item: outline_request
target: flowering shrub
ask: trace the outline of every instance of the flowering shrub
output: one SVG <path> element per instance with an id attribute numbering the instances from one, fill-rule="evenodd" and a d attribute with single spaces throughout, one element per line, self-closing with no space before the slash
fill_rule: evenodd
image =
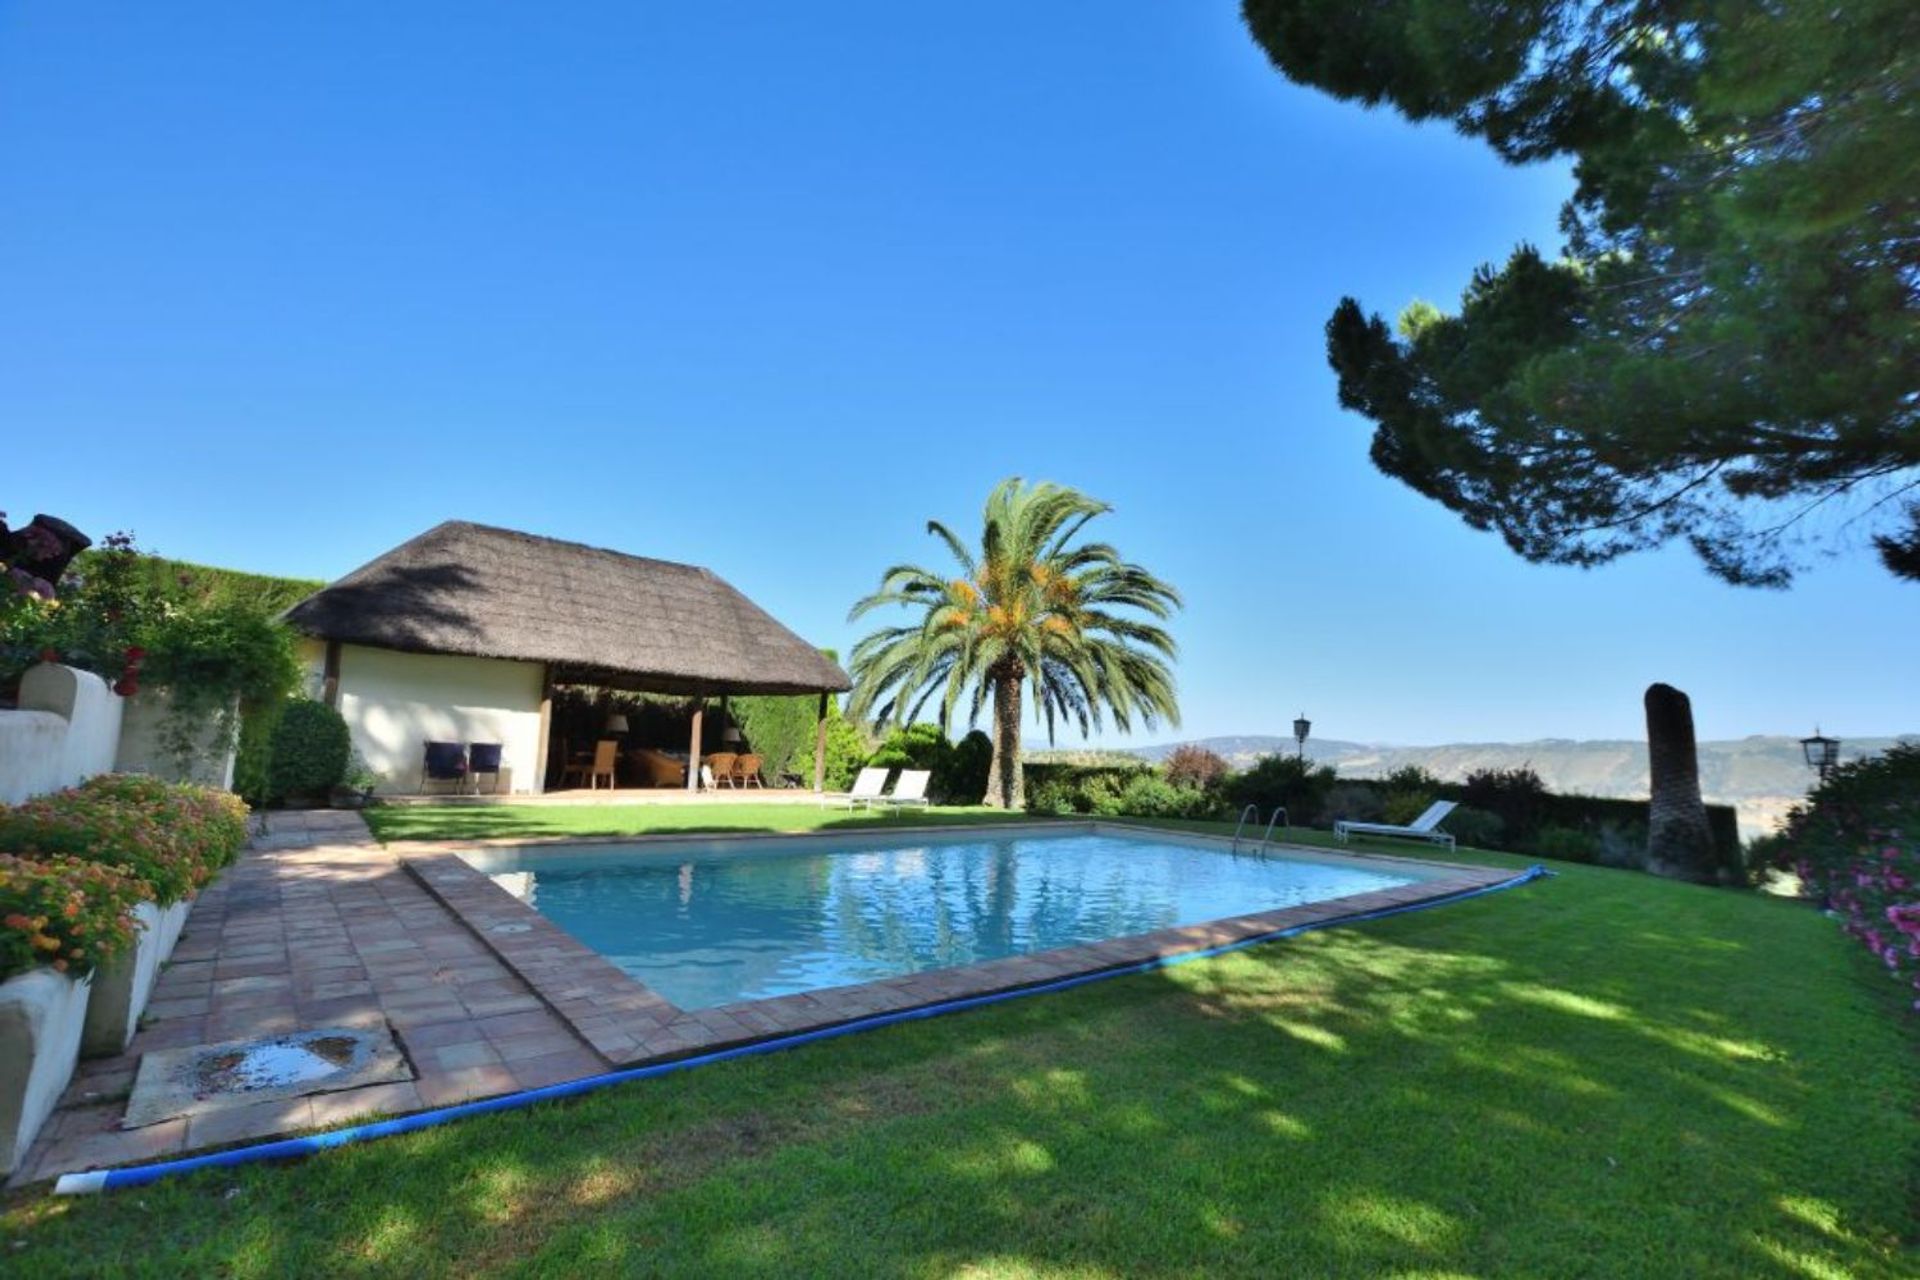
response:
<path id="1" fill-rule="evenodd" d="M 206 788 L 169 783 L 136 775 L 103 775 L 73 788 L 0 811 L 0 847 L 33 860 L 61 856 L 125 869 L 144 886 L 142 896 L 164 906 L 188 898 L 235 858 L 247 839 L 246 808 L 236 797 Z"/>
<path id="2" fill-rule="evenodd" d="M 79 976 L 134 942 L 133 908 L 147 895 L 144 884 L 123 869 L 62 856 L 40 861 L 0 853 L 0 981 L 43 965 Z"/>
<path id="3" fill-rule="evenodd" d="M 1915 989 L 1914 1007 L 1920 1010 L 1920 743 L 1896 746 L 1880 757 L 1841 765 L 1789 816 L 1782 834 L 1767 845 L 1774 866 L 1797 873 L 1804 895 L 1833 909 L 1847 932 L 1868 947 L 1890 972 Z"/>

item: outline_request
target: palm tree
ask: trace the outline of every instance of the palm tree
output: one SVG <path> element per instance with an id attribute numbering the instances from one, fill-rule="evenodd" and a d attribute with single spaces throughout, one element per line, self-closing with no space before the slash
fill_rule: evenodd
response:
<path id="1" fill-rule="evenodd" d="M 856 688 L 849 711 L 856 717 L 872 716 L 882 725 L 913 722 L 934 702 L 943 732 L 963 704 L 971 727 L 990 696 L 994 712 L 993 752 L 986 804 L 1016 809 L 1024 804 L 1019 755 L 1024 686 L 1052 742 L 1059 721 L 1074 723 L 1084 736 L 1110 718 L 1118 730 L 1179 723 L 1173 676 L 1174 641 L 1160 625 L 1181 603 L 1176 590 L 1103 543 L 1075 543 L 1084 526 L 1111 507 L 1071 488 L 1047 482 L 1027 486 L 1017 477 L 1001 482 L 988 497 L 978 554 L 939 521 L 927 525 L 959 564 L 953 575 L 905 563 L 886 570 L 878 590 L 853 607 L 850 621 L 882 606 L 901 605 L 918 612 L 918 619 L 877 630 L 856 644 L 850 660 Z"/>

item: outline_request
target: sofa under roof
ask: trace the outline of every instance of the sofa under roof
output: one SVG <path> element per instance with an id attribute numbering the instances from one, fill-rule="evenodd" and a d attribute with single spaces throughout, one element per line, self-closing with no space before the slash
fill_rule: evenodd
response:
<path id="1" fill-rule="evenodd" d="M 797 694 L 848 690 L 851 681 L 841 668 L 709 570 L 463 521 L 449 520 L 353 571 L 292 607 L 285 617 L 297 630 L 325 641 L 431 654 L 446 654 L 545 663 L 555 683 L 578 683 L 672 694 Z"/>

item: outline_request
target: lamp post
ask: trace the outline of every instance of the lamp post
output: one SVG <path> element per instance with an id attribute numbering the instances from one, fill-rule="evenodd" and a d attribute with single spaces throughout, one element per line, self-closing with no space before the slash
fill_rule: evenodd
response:
<path id="1" fill-rule="evenodd" d="M 1815 735 L 1800 740 L 1807 765 L 1815 771 L 1823 784 L 1839 762 L 1840 740 L 1824 736 L 1816 726 Z"/>
<path id="2" fill-rule="evenodd" d="M 1304 762 L 1304 744 L 1310 734 L 1311 724 L 1303 712 L 1293 721 L 1293 729 L 1297 745 L 1297 757 Z"/>

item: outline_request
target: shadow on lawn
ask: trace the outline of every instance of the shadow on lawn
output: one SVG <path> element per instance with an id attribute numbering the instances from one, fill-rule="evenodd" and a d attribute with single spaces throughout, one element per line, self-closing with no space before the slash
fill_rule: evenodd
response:
<path id="1" fill-rule="evenodd" d="M 1190 966 L 733 1064 L 316 1158 L 296 1167 L 218 1174 L 78 1205 L 43 1206 L 8 1234 L 28 1241 L 21 1266 L 60 1249 L 162 1249 L 184 1269 L 251 1275 L 354 1271 L 471 1274 L 512 1267 L 540 1274 L 1297 1274 L 1893 1275 L 1910 1197 L 1862 1175 L 1912 1158 L 1910 1043 L 1871 996 L 1834 1012 L 1861 967 L 1810 914 L 1746 910 L 1730 895 L 1665 885 L 1644 912 L 1595 873 L 1358 929 L 1339 929 Z M 1756 964 L 1747 949 L 1687 947 L 1685 925 L 1771 950 L 1776 968 Z M 1697 1007 L 1703 989 L 1721 995 L 1714 1013 Z"/>

